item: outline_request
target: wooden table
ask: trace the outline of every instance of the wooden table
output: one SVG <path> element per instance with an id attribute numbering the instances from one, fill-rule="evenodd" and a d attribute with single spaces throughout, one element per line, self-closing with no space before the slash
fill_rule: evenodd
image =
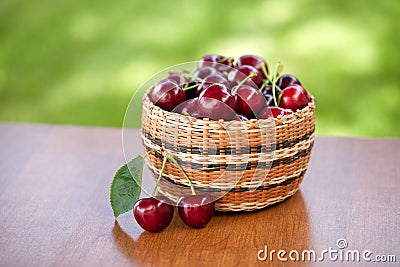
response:
<path id="1" fill-rule="evenodd" d="M 0 130 L 0 266 L 115 266 L 146 265 L 163 266 L 176 265 L 181 266 L 214 265 L 225 266 L 246 266 L 258 264 L 271 264 L 270 260 L 259 261 L 256 255 L 267 246 L 269 255 L 271 250 L 287 250 L 286 258 L 291 250 L 315 250 L 318 256 L 324 249 L 348 250 L 370 250 L 372 259 L 377 255 L 395 255 L 397 262 L 388 264 L 395 267 L 400 261 L 400 139 L 378 139 L 317 137 L 310 164 L 300 191 L 285 202 L 257 212 L 234 214 L 218 214 L 204 229 L 192 229 L 185 226 L 176 216 L 166 231 L 156 234 L 145 232 L 138 226 L 130 212 L 121 216 L 115 222 L 109 202 L 109 187 L 115 171 L 124 163 L 121 141 L 121 129 L 1 123 Z M 136 142 L 132 144 L 133 148 L 141 152 L 139 132 L 135 130 Z M 346 239 L 347 248 L 338 249 L 338 239 Z M 283 264 L 274 253 L 272 263 Z M 334 264 L 325 254 L 324 265 Z M 314 265 L 317 263 L 305 261 L 303 265 Z M 335 265 L 342 266 L 340 260 Z"/>

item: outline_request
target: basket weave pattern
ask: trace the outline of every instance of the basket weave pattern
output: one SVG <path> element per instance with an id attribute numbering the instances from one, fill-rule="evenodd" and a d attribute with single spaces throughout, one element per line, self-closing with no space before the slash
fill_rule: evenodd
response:
<path id="1" fill-rule="evenodd" d="M 315 103 L 313 97 L 308 106 L 289 115 L 274 119 L 262 120 L 251 120 L 243 122 L 235 121 L 214 121 L 206 119 L 197 119 L 192 117 L 166 111 L 156 106 L 145 96 L 143 100 L 142 125 L 142 141 L 146 151 L 157 150 L 149 155 L 146 162 L 155 179 L 159 176 L 163 158 L 161 151 L 165 151 L 179 162 L 189 177 L 195 187 L 195 191 L 204 191 L 221 195 L 216 204 L 216 210 L 223 211 L 249 211 L 262 208 L 282 201 L 294 194 L 298 189 L 307 169 L 314 141 L 315 117 Z M 159 188 L 160 192 L 174 200 L 178 199 L 182 194 L 190 194 L 188 183 L 175 165 L 167 162 Z"/>

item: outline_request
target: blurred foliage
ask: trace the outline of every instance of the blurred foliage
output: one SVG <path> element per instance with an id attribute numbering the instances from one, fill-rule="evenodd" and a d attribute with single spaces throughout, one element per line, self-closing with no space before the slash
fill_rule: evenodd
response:
<path id="1" fill-rule="evenodd" d="M 121 127 L 126 108 L 135 90 L 151 76 L 165 68 L 182 62 L 193 61 L 208 53 L 218 53 L 234 56 L 251 53 L 264 56 L 272 67 L 278 59 L 284 64 L 286 72 L 292 73 L 299 77 L 303 84 L 317 99 L 317 133 L 325 135 L 376 136 L 400 136 L 400 19 L 400 2 L 391 0 L 322 1 L 318 0 L 224 1 L 205 0 L 201 1 L 64 1 L 38 0 L 34 2 L 23 0 L 2 0 L 0 4 L 0 120 L 111 126 Z"/>

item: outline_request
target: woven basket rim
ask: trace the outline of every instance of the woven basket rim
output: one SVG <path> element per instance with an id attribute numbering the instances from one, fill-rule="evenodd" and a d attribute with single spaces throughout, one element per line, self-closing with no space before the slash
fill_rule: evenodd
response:
<path id="1" fill-rule="evenodd" d="M 209 118 L 196 118 L 189 115 L 185 115 L 178 113 L 165 110 L 160 107 L 156 105 L 151 101 L 147 92 L 143 98 L 143 102 L 147 102 L 149 109 L 157 109 L 161 111 L 165 114 L 170 115 L 168 114 L 175 116 L 188 119 L 193 122 L 197 121 L 198 122 L 217 122 L 222 124 L 226 124 L 234 122 L 239 122 L 245 125 L 250 125 L 258 121 L 262 121 L 273 120 L 276 125 L 280 125 L 292 122 L 292 121 L 304 116 L 311 110 L 309 109 L 314 109 L 316 105 L 316 101 L 313 95 L 310 95 L 311 101 L 305 107 L 294 112 L 290 114 L 284 115 L 280 115 L 276 118 L 260 119 L 251 119 L 247 121 L 243 121 L 233 120 L 226 121 L 222 119 L 218 120 L 213 120 Z"/>

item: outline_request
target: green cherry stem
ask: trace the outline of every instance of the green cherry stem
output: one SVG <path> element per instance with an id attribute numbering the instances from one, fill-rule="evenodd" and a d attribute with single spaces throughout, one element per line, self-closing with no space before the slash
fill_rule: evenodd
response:
<path id="1" fill-rule="evenodd" d="M 193 88 L 195 88 L 199 86 L 199 84 L 195 84 L 195 85 L 184 87 L 181 89 L 184 91 L 189 90 Z"/>
<path id="2" fill-rule="evenodd" d="M 232 95 L 235 95 L 237 90 L 246 82 L 250 79 L 258 75 L 256 74 L 258 73 L 252 73 L 250 74 L 239 83 L 236 87 L 234 91 L 232 91 Z"/>
<path id="3" fill-rule="evenodd" d="M 153 198 L 157 190 L 159 184 L 162 177 L 162 175 L 164 172 L 167 160 L 167 156 L 165 154 L 164 156 L 161 170 L 160 171 L 159 176 L 156 182 L 156 184 L 154 188 L 152 194 L 152 196 Z"/>
<path id="4" fill-rule="evenodd" d="M 181 166 L 177 161 L 176 159 L 175 159 L 171 156 L 165 152 L 164 155 L 164 157 L 168 158 L 169 162 L 170 161 L 177 166 L 180 171 L 187 181 L 190 187 L 192 194 L 192 195 L 196 195 L 193 184 L 189 178 L 186 173 Z"/>
<path id="5" fill-rule="evenodd" d="M 281 101 L 277 101 L 276 96 L 276 89 L 279 88 L 279 91 L 283 91 L 277 86 L 276 87 L 276 82 L 278 78 L 277 75 L 278 77 L 277 73 L 280 67 L 280 63 L 278 62 L 276 65 L 274 75 L 272 76 L 273 78 L 272 86 L 272 90 L 273 98 L 275 106 L 279 107 L 279 103 L 277 103 Z"/>

